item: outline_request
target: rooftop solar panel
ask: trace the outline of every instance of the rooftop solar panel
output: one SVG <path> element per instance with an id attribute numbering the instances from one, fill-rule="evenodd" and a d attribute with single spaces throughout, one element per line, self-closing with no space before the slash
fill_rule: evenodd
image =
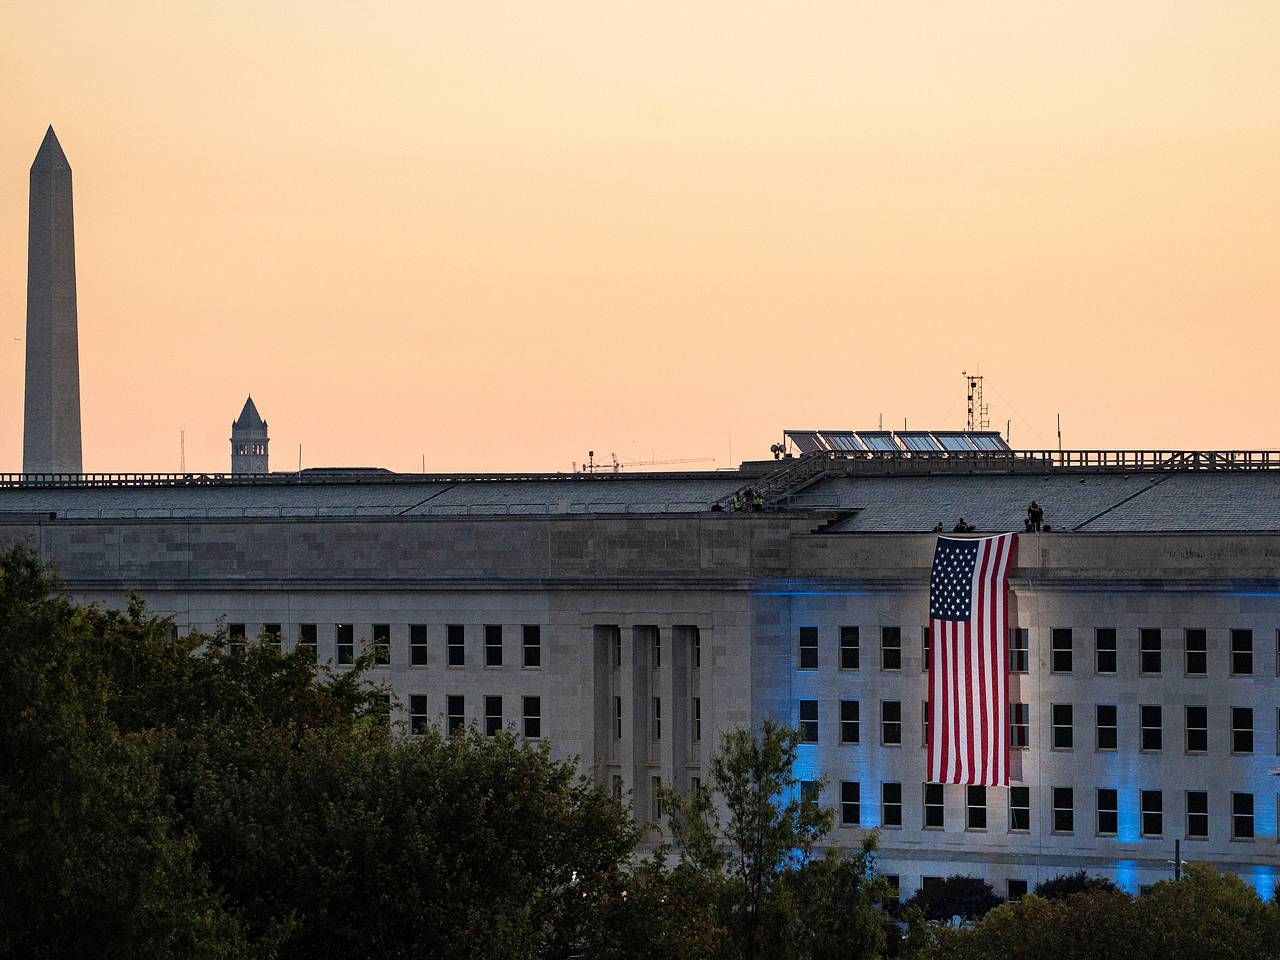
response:
<path id="1" fill-rule="evenodd" d="M 896 434 L 899 440 L 907 450 L 915 452 L 935 452 L 942 449 L 938 442 L 931 434 L 921 431 L 901 431 Z"/>
<path id="2" fill-rule="evenodd" d="M 976 448 L 974 444 L 966 434 L 959 432 L 935 432 L 934 435 L 944 450 L 951 452 L 973 452 Z"/>
<path id="3" fill-rule="evenodd" d="M 864 449 L 853 432 L 845 431 L 822 431 L 821 435 L 831 449 L 839 451 L 859 452 Z"/>
<path id="4" fill-rule="evenodd" d="M 820 452 L 826 449 L 818 435 L 818 431 L 786 431 L 785 436 L 804 454 Z"/>
<path id="5" fill-rule="evenodd" d="M 857 436 L 864 443 L 868 450 L 882 452 L 899 452 L 899 447 L 894 441 L 892 433 L 888 431 L 860 431 Z"/>
<path id="6" fill-rule="evenodd" d="M 990 451 L 1007 451 L 1011 449 L 998 432 L 985 432 L 983 433 L 968 433 L 968 437 L 979 450 Z"/>

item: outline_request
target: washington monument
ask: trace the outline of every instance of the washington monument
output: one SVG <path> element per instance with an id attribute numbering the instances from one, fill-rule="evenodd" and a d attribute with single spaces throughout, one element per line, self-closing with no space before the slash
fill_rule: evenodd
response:
<path id="1" fill-rule="evenodd" d="M 78 353 L 78 333 L 71 167 L 50 125 L 30 170 L 30 183 L 23 473 L 82 473 L 82 461 Z"/>

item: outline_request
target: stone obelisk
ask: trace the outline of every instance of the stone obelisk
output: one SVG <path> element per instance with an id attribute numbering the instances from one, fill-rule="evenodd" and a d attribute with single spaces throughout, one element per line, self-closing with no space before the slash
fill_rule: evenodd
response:
<path id="1" fill-rule="evenodd" d="M 78 355 L 78 333 L 71 167 L 50 125 L 30 170 L 28 270 L 23 473 L 82 473 L 82 461 Z"/>

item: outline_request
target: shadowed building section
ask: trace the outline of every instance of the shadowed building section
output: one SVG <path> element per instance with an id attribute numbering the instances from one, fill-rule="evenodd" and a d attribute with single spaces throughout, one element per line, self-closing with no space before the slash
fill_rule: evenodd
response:
<path id="1" fill-rule="evenodd" d="M 268 442 L 267 423 L 261 418 L 250 394 L 247 399 L 237 420 L 233 422 L 231 441 L 232 446 L 231 469 L 232 474 L 264 474 L 268 472 Z"/>
<path id="2" fill-rule="evenodd" d="M 82 462 L 78 350 L 78 332 L 71 168 L 51 126 L 46 133 L 30 171 L 29 241 L 23 473 L 82 473 Z"/>

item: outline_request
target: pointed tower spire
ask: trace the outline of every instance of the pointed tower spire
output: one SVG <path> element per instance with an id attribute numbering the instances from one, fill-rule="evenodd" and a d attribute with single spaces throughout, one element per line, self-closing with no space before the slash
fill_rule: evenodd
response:
<path id="1" fill-rule="evenodd" d="M 232 425 L 231 442 L 232 448 L 231 469 L 232 475 L 247 474 L 264 474 L 268 472 L 268 446 L 269 442 L 267 424 L 261 417 L 251 396 L 249 395 L 238 418 Z"/>
<path id="2" fill-rule="evenodd" d="M 30 170 L 26 360 L 23 445 L 25 473 L 82 473 L 78 348 L 78 328 L 71 167 L 50 125 Z"/>

